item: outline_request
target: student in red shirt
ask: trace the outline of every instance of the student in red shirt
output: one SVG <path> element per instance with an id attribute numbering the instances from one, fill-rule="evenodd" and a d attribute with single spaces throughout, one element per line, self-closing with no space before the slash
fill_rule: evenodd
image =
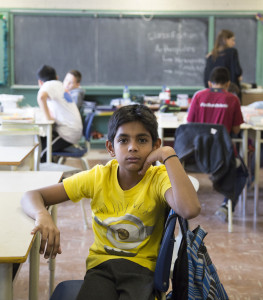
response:
<path id="1" fill-rule="evenodd" d="M 230 77 L 228 69 L 224 67 L 215 67 L 211 73 L 208 83 L 209 88 L 196 92 L 192 100 L 190 108 L 188 113 L 187 120 L 189 122 L 201 123 L 220 124 L 224 125 L 229 133 L 237 135 L 240 131 L 240 125 L 244 123 L 239 100 L 233 93 L 227 92 L 230 84 Z M 226 197 L 221 207 L 217 210 L 216 215 L 219 216 L 222 220 L 226 221 L 228 216 L 227 209 L 227 199 Z M 237 203 L 233 203 L 233 210 L 236 204 Z"/>
<path id="2" fill-rule="evenodd" d="M 187 119 L 188 122 L 208 123 L 217 124 L 223 124 L 227 129 L 229 133 L 239 134 L 240 129 L 240 125 L 244 122 L 241 111 L 240 102 L 236 96 L 232 93 L 228 92 L 228 90 L 230 83 L 229 71 L 224 67 L 215 67 L 212 72 L 208 84 L 209 88 L 199 91 L 195 94 L 192 100 Z"/>

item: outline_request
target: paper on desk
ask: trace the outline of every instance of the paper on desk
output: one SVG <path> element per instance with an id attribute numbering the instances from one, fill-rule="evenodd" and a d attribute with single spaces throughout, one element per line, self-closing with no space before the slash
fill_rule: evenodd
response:
<path id="1" fill-rule="evenodd" d="M 241 106 L 241 109 L 242 113 L 245 123 L 252 124 L 250 125 L 257 126 L 263 126 L 263 109 L 260 109 L 248 106 Z"/>

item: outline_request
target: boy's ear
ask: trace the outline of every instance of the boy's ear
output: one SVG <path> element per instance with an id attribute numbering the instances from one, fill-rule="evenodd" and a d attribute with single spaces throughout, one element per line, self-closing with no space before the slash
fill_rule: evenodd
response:
<path id="1" fill-rule="evenodd" d="M 210 81 L 208 81 L 208 87 L 211 88 L 212 88 L 212 82 Z"/>
<path id="2" fill-rule="evenodd" d="M 38 82 L 38 86 L 40 87 L 45 83 L 43 81 L 39 79 Z"/>
<path id="3" fill-rule="evenodd" d="M 159 147 L 160 149 L 161 144 L 161 140 L 162 139 L 158 138 L 153 147 L 154 150 L 158 149 Z"/>
<path id="4" fill-rule="evenodd" d="M 108 139 L 106 142 L 106 148 L 108 152 L 111 156 L 111 157 L 115 157 L 115 153 L 114 148 L 112 144 Z"/>
<path id="5" fill-rule="evenodd" d="M 231 81 L 228 81 L 225 85 L 225 89 L 228 90 L 231 83 Z"/>

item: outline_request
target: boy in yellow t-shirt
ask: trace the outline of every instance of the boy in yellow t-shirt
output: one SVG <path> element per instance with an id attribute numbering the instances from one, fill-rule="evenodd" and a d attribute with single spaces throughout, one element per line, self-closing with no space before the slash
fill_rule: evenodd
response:
<path id="1" fill-rule="evenodd" d="M 61 252 L 59 232 L 45 207 L 69 200 L 76 202 L 83 198 L 91 198 L 91 207 L 93 215 L 93 227 L 95 239 L 86 261 L 87 269 L 85 279 L 78 296 L 78 300 L 86 299 L 93 300 L 138 299 L 142 300 L 155 299 L 155 295 L 153 287 L 153 276 L 164 225 L 166 211 L 169 206 L 174 209 L 176 213 L 187 219 L 197 216 L 200 211 L 200 205 L 196 193 L 173 148 L 166 146 L 160 148 L 161 142 L 158 137 L 156 117 L 148 107 L 141 105 L 129 105 L 118 109 L 110 119 L 108 127 L 108 139 L 105 146 L 113 159 L 106 165 L 97 165 L 93 169 L 76 174 L 59 184 L 25 193 L 21 201 L 24 211 L 30 216 L 36 220 L 32 233 L 40 232 L 42 236 L 40 252 L 45 258 L 54 257 Z M 156 166 L 151 165 L 158 160 L 164 165 Z"/>

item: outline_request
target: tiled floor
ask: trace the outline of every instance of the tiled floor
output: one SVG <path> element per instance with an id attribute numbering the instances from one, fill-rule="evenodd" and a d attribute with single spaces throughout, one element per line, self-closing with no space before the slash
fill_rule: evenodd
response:
<path id="1" fill-rule="evenodd" d="M 261 188 L 258 215 L 257 219 L 253 217 L 253 194 L 249 190 L 246 213 L 244 215 L 241 209 L 241 204 L 238 205 L 234 214 L 234 233 L 227 233 L 227 224 L 222 223 L 216 218 L 214 214 L 218 206 L 221 204 L 222 196 L 213 191 L 211 183 L 207 175 L 199 174 L 192 174 L 200 181 L 200 188 L 198 193 L 202 208 L 201 214 L 195 219 L 190 221 L 190 226 L 192 229 L 199 224 L 207 230 L 208 234 L 205 239 L 205 243 L 208 249 L 210 255 L 217 269 L 221 280 L 229 296 L 229 299 L 236 300 L 258 300 L 263 299 L 263 205 L 263 169 L 261 169 Z M 80 206 L 81 205 L 68 202 L 58 206 L 58 226 L 61 231 L 61 244 L 63 253 L 59 255 L 56 261 L 56 269 L 55 284 L 61 281 L 69 279 L 82 279 L 85 273 L 85 259 L 88 253 L 88 250 L 93 240 L 92 229 L 84 230 Z M 14 300 L 25 300 L 28 296 L 28 270 L 29 264 L 25 263 L 22 267 L 19 275 L 14 285 Z M 39 300 L 48 300 L 48 265 L 45 260 L 41 257 L 39 288 Z M 85 199 L 85 204 L 90 218 L 89 201 Z M 91 165 L 99 161 L 90 160 Z M 99 159 L 105 159 L 102 155 Z"/>

